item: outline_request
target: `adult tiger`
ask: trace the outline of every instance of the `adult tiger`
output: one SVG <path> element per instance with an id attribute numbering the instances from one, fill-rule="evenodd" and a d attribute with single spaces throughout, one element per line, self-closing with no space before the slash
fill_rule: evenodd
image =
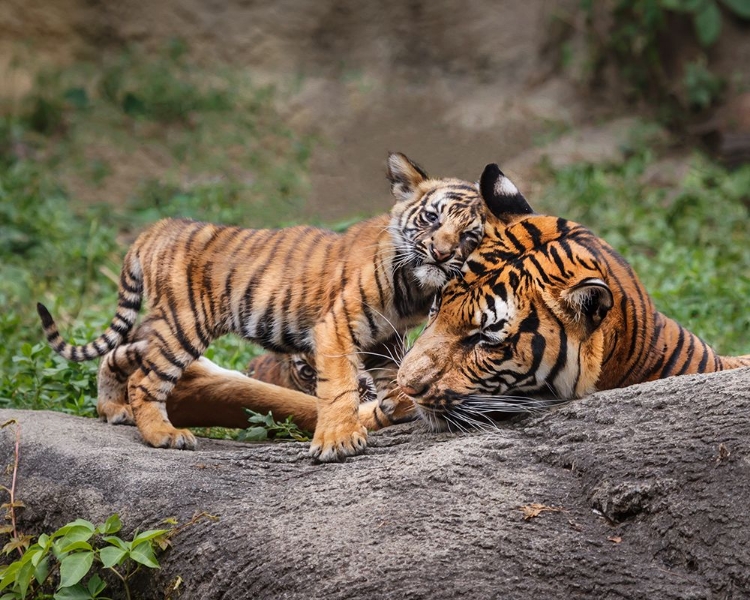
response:
<path id="1" fill-rule="evenodd" d="M 519 407 L 544 406 L 548 401 L 536 402 L 529 398 L 561 400 L 579 398 L 597 390 L 616 388 L 675 375 L 718 371 L 750 365 L 750 357 L 722 357 L 699 338 L 658 311 L 630 265 L 605 242 L 580 224 L 556 217 L 520 214 L 513 218 L 506 214 L 503 223 L 488 218 L 483 241 L 465 263 L 462 277 L 449 282 L 433 306 L 428 325 L 404 359 L 397 377 L 402 390 L 414 399 L 420 415 L 437 430 L 475 420 L 491 412 L 513 411 Z M 520 193 L 495 165 L 488 165 L 480 181 L 481 192 L 490 207 L 494 197 Z"/>
<path id="2" fill-rule="evenodd" d="M 136 425 L 147 443 L 156 447 L 194 448 L 197 440 L 189 430 L 177 430 L 169 421 L 164 403 L 184 372 L 206 349 L 213 339 L 232 332 L 274 351 L 314 353 L 317 371 L 318 421 L 310 451 L 320 461 L 341 460 L 366 448 L 366 429 L 358 420 L 357 352 L 368 348 L 422 321 L 436 292 L 455 274 L 482 237 L 485 212 L 475 184 L 455 179 L 430 179 L 423 170 L 402 154 L 392 153 L 388 159 L 388 175 L 396 202 L 390 213 L 359 223 L 342 234 L 311 227 L 296 227 L 280 230 L 251 230 L 185 220 L 166 219 L 155 224 L 141 235 L 127 253 L 121 273 L 117 311 L 107 330 L 91 343 L 79 346 L 64 342 L 48 310 L 39 303 L 37 307 L 49 344 L 68 360 L 83 361 L 106 355 L 124 341 L 135 324 L 144 294 L 148 304 L 148 329 L 142 363 L 128 381 L 127 395 Z M 118 420 L 129 410 L 125 395 L 97 406 L 106 419 Z"/>

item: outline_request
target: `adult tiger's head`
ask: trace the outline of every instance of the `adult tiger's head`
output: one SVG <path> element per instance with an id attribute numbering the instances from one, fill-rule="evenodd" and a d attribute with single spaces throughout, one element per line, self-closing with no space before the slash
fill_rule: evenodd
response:
<path id="1" fill-rule="evenodd" d="M 413 398 L 425 420 L 439 430 L 456 421 L 470 422 L 494 407 L 497 412 L 513 411 L 514 396 L 555 399 L 578 398 L 595 390 L 605 361 L 621 358 L 620 352 L 630 341 L 617 338 L 629 302 L 651 303 L 628 264 L 607 244 L 581 225 L 555 217 L 518 213 L 488 223 L 482 243 L 466 261 L 462 276 L 449 282 L 433 306 L 427 326 L 405 358 L 399 370 L 398 382 L 404 392 Z M 489 165 L 481 178 L 481 192 L 490 207 L 502 205 L 502 196 L 515 188 L 494 165 Z M 621 286 L 629 284 L 642 291 L 627 300 Z"/>
<path id="2" fill-rule="evenodd" d="M 485 216 L 484 203 L 475 184 L 457 179 L 431 179 L 421 167 L 400 153 L 389 153 L 387 174 L 396 203 L 391 211 L 390 231 L 396 244 L 397 252 L 395 264 L 411 267 L 419 285 L 424 289 L 437 291 L 450 279 L 458 275 L 465 260 L 478 245 L 483 235 Z"/>

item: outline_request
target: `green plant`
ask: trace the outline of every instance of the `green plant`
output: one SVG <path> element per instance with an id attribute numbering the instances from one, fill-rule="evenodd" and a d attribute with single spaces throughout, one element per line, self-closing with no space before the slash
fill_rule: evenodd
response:
<path id="1" fill-rule="evenodd" d="M 648 98 L 656 98 L 674 108 L 675 89 L 679 90 L 677 96 L 685 108 L 701 109 L 709 107 L 717 97 L 724 84 L 711 70 L 705 56 L 701 56 L 698 63 L 682 63 L 678 72 L 685 73 L 682 81 L 674 81 L 671 74 L 674 69 L 664 67 L 671 61 L 666 58 L 682 40 L 673 35 L 675 19 L 690 18 L 696 38 L 702 47 L 707 49 L 714 45 L 720 37 L 723 19 L 721 7 L 742 19 L 750 20 L 750 3 L 746 0 L 618 0 L 612 3 L 596 3 L 591 0 L 582 0 L 580 5 L 586 17 L 590 68 L 594 81 L 611 59 L 625 80 L 630 84 L 635 95 Z"/>
<path id="2" fill-rule="evenodd" d="M 169 529 L 158 529 L 135 533 L 130 541 L 115 535 L 123 527 L 118 515 L 112 515 L 104 523 L 97 525 L 82 519 L 76 519 L 50 534 L 41 534 L 35 543 L 31 544 L 19 559 L 0 569 L 0 591 L 5 590 L 0 599 L 4 600 L 49 597 L 50 593 L 55 600 L 75 600 L 104 598 L 103 593 L 107 585 L 99 574 L 100 570 L 111 573 L 120 581 L 127 597 L 130 598 L 129 581 L 141 567 L 160 568 L 154 552 L 156 546 L 165 549 L 168 545 Z M 3 550 L 6 554 L 15 549 L 14 545 L 10 544 Z"/>
<path id="3" fill-rule="evenodd" d="M 309 433 L 301 430 L 293 421 L 291 415 L 281 422 L 275 421 L 271 411 L 266 415 L 247 409 L 246 410 L 249 416 L 248 421 L 252 426 L 244 430 L 240 431 L 237 437 L 238 441 L 263 441 L 271 439 L 278 440 L 310 441 L 311 437 Z"/>
<path id="4" fill-rule="evenodd" d="M 722 26 L 721 5 L 739 17 L 750 20 L 750 3 L 744 0 L 660 0 L 660 8 L 688 15 L 692 21 L 696 35 L 701 44 L 706 47 L 713 45 L 719 37 Z"/>
<path id="5" fill-rule="evenodd" d="M 707 68 L 705 59 L 685 64 L 685 73 L 683 82 L 683 86 L 685 90 L 689 107 L 700 110 L 708 108 L 716 101 L 724 87 L 724 81 L 719 77 L 715 75 Z"/>
<path id="6" fill-rule="evenodd" d="M 0 428 L 15 427 L 14 461 L 12 467 L 12 479 L 10 488 L 2 486 L 9 496 L 9 501 L 2 505 L 11 524 L 0 528 L 0 533 L 11 536 L 1 551 L 7 556 L 16 551 L 21 557 L 0 567 L 0 600 L 16 600 L 50 598 L 57 600 L 74 600 L 105 599 L 103 593 L 107 586 L 99 573 L 100 569 L 113 574 L 121 583 L 128 599 L 131 595 L 128 582 L 142 566 L 160 568 L 154 552 L 157 545 L 164 551 L 169 545 L 169 537 L 177 532 L 178 528 L 150 530 L 134 534 L 132 540 L 126 540 L 116 535 L 123 527 L 118 515 L 112 515 L 103 523 L 95 525 L 85 519 L 76 519 L 50 534 L 41 534 L 34 543 L 33 537 L 19 532 L 16 517 L 16 509 L 23 508 L 25 504 L 16 498 L 16 489 L 20 449 L 20 424 L 14 419 L 4 423 Z M 204 514 L 195 516 L 186 526 L 201 518 Z"/>

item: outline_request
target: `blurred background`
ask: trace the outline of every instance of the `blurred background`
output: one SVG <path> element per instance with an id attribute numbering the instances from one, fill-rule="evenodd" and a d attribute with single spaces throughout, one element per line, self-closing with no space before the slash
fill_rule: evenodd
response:
<path id="1" fill-rule="evenodd" d="M 4 0 L 0 5 L 0 370 L 0 404 L 91 413 L 95 402 L 95 365 L 71 365 L 56 358 L 43 343 L 33 304 L 46 302 L 67 338 L 85 342 L 103 330 L 113 313 L 120 262 L 128 244 L 142 228 L 163 216 L 177 215 L 254 227 L 308 222 L 336 228 L 389 209 L 391 203 L 384 168 L 387 151 L 403 151 L 433 175 L 476 180 L 487 162 L 498 162 L 538 210 L 581 221 L 610 242 L 632 262 L 661 308 L 725 353 L 750 353 L 750 225 L 750 0 L 492 0 L 458 1 L 230 0 Z M 241 367 L 254 350 L 238 340 L 224 340 L 208 353 L 227 366 Z"/>

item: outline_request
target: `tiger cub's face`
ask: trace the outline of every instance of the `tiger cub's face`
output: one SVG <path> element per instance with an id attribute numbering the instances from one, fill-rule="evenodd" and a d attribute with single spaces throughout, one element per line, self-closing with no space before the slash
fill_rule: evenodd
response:
<path id="1" fill-rule="evenodd" d="M 462 277 L 450 281 L 433 305 L 427 326 L 405 358 L 398 372 L 398 382 L 403 392 L 412 397 L 423 419 L 436 430 L 484 420 L 489 412 L 513 412 L 514 403 L 529 406 L 528 397 L 564 399 L 579 397 L 594 391 L 604 357 L 604 335 L 600 326 L 613 306 L 613 297 L 607 282 L 607 274 L 591 247 L 592 242 L 607 246 L 582 226 L 553 217 L 526 216 L 508 225 L 489 226 L 481 244 L 466 262 Z M 613 310 L 607 323 L 617 318 Z"/>
<path id="2" fill-rule="evenodd" d="M 300 353 L 288 354 L 266 353 L 253 358 L 248 365 L 246 370 L 248 375 L 258 380 L 305 393 L 311 396 L 316 396 L 317 380 L 317 372 L 313 355 Z M 361 403 L 377 399 L 377 390 L 373 379 L 368 372 L 361 366 L 358 377 L 358 391 Z"/>
<path id="3" fill-rule="evenodd" d="M 402 154 L 390 153 L 388 161 L 388 176 L 393 194 L 397 201 L 391 212 L 390 230 L 396 242 L 397 254 L 394 262 L 398 265 L 409 265 L 423 290 L 439 291 L 447 281 L 458 275 L 465 260 L 478 245 L 483 235 L 485 216 L 484 203 L 475 184 L 457 179 L 430 179 L 422 169 Z"/>

